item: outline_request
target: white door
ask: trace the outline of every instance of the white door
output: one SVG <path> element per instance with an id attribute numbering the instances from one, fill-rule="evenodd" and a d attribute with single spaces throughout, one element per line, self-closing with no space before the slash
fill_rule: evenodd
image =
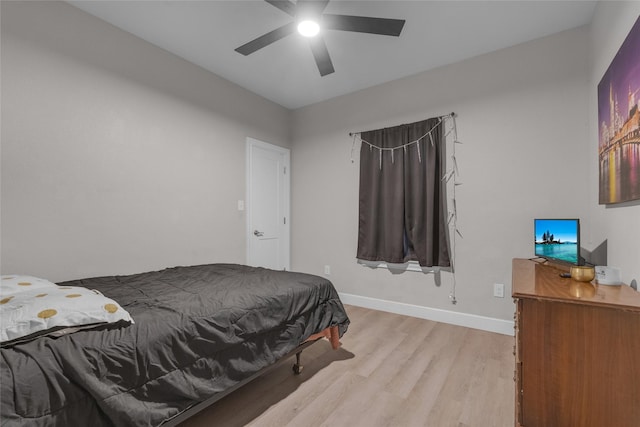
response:
<path id="1" fill-rule="evenodd" d="M 262 142 L 251 138 L 247 138 L 247 207 L 247 264 L 279 270 L 289 270 L 289 201 L 290 197 L 289 180 L 289 164 L 290 154 L 288 149 Z"/>

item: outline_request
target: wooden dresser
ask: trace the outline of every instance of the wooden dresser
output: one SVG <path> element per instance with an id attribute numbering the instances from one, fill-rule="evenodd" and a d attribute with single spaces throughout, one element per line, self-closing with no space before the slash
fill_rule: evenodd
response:
<path id="1" fill-rule="evenodd" d="M 512 294 L 516 304 L 515 326 L 516 332 L 515 356 L 516 360 L 516 412 L 515 423 L 517 427 L 640 427 L 640 293 L 625 285 L 615 286 L 597 285 L 560 277 L 560 273 L 568 271 L 568 267 L 539 263 L 524 259 L 513 259 Z"/>

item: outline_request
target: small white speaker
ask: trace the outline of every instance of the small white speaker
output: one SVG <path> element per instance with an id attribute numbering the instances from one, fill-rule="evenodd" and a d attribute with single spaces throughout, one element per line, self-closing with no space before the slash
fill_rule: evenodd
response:
<path id="1" fill-rule="evenodd" d="M 595 266 L 596 280 L 598 284 L 603 285 L 617 285 L 621 284 L 620 274 L 620 270 L 618 268 L 606 266 Z"/>

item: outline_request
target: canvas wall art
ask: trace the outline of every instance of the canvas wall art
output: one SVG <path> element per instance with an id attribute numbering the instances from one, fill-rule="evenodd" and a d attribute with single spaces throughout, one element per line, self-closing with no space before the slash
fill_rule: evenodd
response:
<path id="1" fill-rule="evenodd" d="M 598 153 L 599 159 L 599 204 L 613 204 L 640 199 L 640 20 L 639 16 L 598 85 L 598 111 L 599 133 Z"/>

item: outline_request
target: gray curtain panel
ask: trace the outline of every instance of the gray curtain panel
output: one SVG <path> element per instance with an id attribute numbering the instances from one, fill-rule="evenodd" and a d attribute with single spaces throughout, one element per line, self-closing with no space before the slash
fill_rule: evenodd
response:
<path id="1" fill-rule="evenodd" d="M 439 124 L 440 118 L 432 118 L 420 122 L 360 133 L 361 139 L 373 145 L 362 142 L 360 160 L 359 226 L 357 259 L 401 263 L 414 260 L 424 267 L 447 267 L 451 266 L 447 221 L 446 186 L 442 179 L 445 162 L 445 144 L 443 135 L 444 121 Z M 407 144 L 427 134 L 431 129 L 431 137 L 427 136 L 417 143 L 401 148 Z M 392 151 L 382 150 L 375 147 L 396 148 Z"/>

